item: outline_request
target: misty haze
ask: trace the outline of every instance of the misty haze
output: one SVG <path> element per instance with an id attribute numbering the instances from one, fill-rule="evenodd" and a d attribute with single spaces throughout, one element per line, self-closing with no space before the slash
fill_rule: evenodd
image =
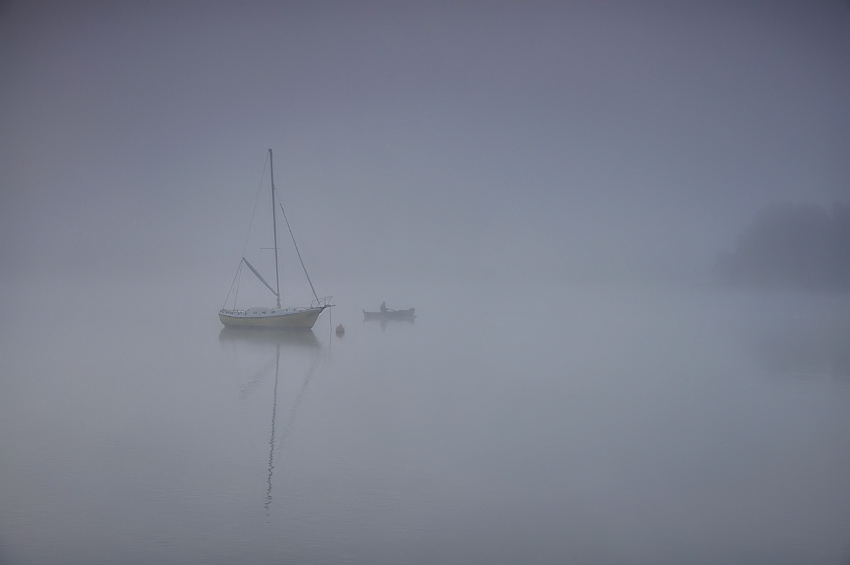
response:
<path id="1" fill-rule="evenodd" d="M 850 564 L 850 3 L 824 2 L 351 2 L 0 2 L 0 565 L 75 563 L 319 563 Z"/>

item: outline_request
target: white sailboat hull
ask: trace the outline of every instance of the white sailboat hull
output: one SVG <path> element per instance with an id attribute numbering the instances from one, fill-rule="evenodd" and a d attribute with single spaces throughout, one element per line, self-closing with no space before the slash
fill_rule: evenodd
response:
<path id="1" fill-rule="evenodd" d="M 306 308 L 252 308 L 245 310 L 228 310 L 222 309 L 219 313 L 220 320 L 226 327 L 258 327 L 308 330 L 312 328 L 320 314 L 327 306 Z"/>

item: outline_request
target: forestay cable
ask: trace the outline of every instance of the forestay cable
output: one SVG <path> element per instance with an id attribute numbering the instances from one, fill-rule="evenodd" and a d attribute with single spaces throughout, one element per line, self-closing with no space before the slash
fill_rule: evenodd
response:
<path id="1" fill-rule="evenodd" d="M 292 239 L 295 249 L 303 270 L 316 300 L 318 302 L 319 300 L 308 273 L 305 266 L 289 223 L 284 210 L 282 203 L 278 202 L 281 208 L 283 215 L 284 219 Z"/>

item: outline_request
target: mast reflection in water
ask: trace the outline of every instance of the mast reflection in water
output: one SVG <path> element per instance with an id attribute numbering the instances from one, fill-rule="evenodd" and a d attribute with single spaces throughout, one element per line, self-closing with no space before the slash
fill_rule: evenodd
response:
<path id="1" fill-rule="evenodd" d="M 272 478 L 274 466 L 275 423 L 277 404 L 277 394 L 279 378 L 280 344 L 278 343 L 276 347 L 275 380 L 274 385 L 272 414 L 270 439 L 269 443 L 270 447 L 268 471 L 268 484 L 265 508 L 268 516 L 272 499 Z"/>
<path id="2" fill-rule="evenodd" d="M 272 497 L 276 439 L 276 422 L 280 376 L 281 348 L 311 350 L 310 362 L 279 436 L 279 447 L 282 451 L 284 442 L 291 432 L 297 418 L 298 411 L 315 371 L 316 364 L 321 347 L 319 342 L 312 331 L 304 331 L 238 328 L 223 328 L 219 335 L 219 343 L 232 345 L 236 349 L 249 349 L 258 346 L 265 351 L 267 345 L 274 344 L 275 348 L 273 397 L 269 443 L 268 472 L 267 485 L 264 507 L 268 518 L 271 509 Z M 252 378 L 241 388 L 243 395 L 247 395 L 262 379 L 270 371 L 270 364 L 255 372 Z"/>

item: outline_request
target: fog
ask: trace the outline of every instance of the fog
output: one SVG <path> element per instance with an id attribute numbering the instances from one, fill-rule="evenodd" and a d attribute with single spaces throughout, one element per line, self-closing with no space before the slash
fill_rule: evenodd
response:
<path id="1" fill-rule="evenodd" d="M 112 276 L 193 271 L 203 280 L 227 280 L 240 254 L 267 148 L 275 149 L 278 181 L 307 256 L 328 285 L 377 270 L 448 277 L 554 274 L 587 279 L 657 276 L 699 277 L 761 208 L 777 200 L 825 205 L 847 199 L 850 65 L 846 2 L 756 4 L 596 3 L 528 3 L 407 4 L 360 2 L 339 4 L 277 3 L 110 6 L 104 3 L 8 3 L 2 9 L 1 115 L 2 261 L 4 275 L 81 272 Z"/>
<path id="2" fill-rule="evenodd" d="M 164 562 L 299 560 L 317 562 L 508 562 L 539 546 L 538 562 L 713 562 L 838 562 L 849 555 L 850 490 L 840 481 L 847 450 L 850 253 L 847 243 L 850 188 L 850 3 L 834 2 L 142 2 L 0 2 L 0 302 L 2 339 L 0 428 L 13 431 L 0 443 L 0 540 L 0 563 L 107 561 L 126 558 L 152 538 L 154 549 L 133 559 Z M 318 296 L 333 295 L 336 306 L 315 325 L 316 343 L 249 339 L 222 333 L 217 317 L 243 255 L 271 278 L 268 150 L 273 149 L 275 184 Z M 313 298 L 281 225 L 283 301 L 298 304 Z M 417 307 L 416 323 L 379 325 L 360 322 L 384 300 L 392 308 Z M 262 514 L 278 456 L 291 463 L 276 475 L 292 513 Z M 226 543 L 230 520 L 257 537 L 257 552 Z M 246 281 L 240 292 L 249 305 L 271 303 L 261 284 Z M 114 489 L 78 508 L 74 494 L 95 488 L 100 480 Z M 220 520 L 182 530 L 177 517 L 208 513 Z M 181 496 L 204 501 L 221 481 L 222 502 L 180 506 Z M 180 483 L 183 465 L 205 474 L 203 486 Z M 154 514 L 184 537 L 182 545 L 159 529 Z M 105 528 L 99 536 L 73 520 L 78 514 Z M 781 468 L 770 483 L 758 482 L 773 461 Z M 126 524 L 117 508 L 142 503 Z M 62 439 L 78 447 L 45 456 Z M 154 533 L 148 539 L 132 533 L 141 522 Z M 26 477 L 38 467 L 44 493 Z M 339 322 L 348 328 L 344 339 L 328 333 Z M 169 460 L 170 475 L 149 462 Z M 51 513 L 50 491 L 64 499 Z M 416 398 L 440 407 L 438 418 Z"/>

